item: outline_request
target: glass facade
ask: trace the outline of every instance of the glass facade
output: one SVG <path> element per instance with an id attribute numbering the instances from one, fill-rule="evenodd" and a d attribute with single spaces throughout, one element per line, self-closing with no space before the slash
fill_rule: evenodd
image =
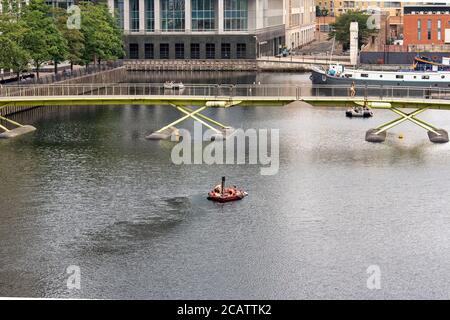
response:
<path id="1" fill-rule="evenodd" d="M 161 31 L 185 31 L 185 4 L 184 0 L 160 0 L 161 22 Z"/>
<path id="2" fill-rule="evenodd" d="M 139 31 L 139 0 L 131 0 L 129 1 L 130 21 L 130 30 L 133 31 Z"/>
<path id="3" fill-rule="evenodd" d="M 246 31 L 248 28 L 248 0 L 224 0 L 224 30 L 229 31 Z"/>
<path id="4" fill-rule="evenodd" d="M 437 22 L 437 33 L 438 41 L 441 41 L 442 39 L 441 30 L 442 32 L 442 22 L 440 18 Z"/>
<path id="5" fill-rule="evenodd" d="M 145 0 L 145 30 L 148 31 L 154 31 L 155 27 L 155 23 L 154 14 L 155 14 L 154 9 L 154 0 Z"/>
<path id="6" fill-rule="evenodd" d="M 121 29 L 124 29 L 124 0 L 115 0 L 114 2 L 115 16 L 116 14 L 118 24 Z"/>
<path id="7" fill-rule="evenodd" d="M 70 8 L 69 7 L 74 4 L 74 0 L 46 0 L 45 2 L 47 5 L 64 9 Z M 20 2 L 22 6 L 26 4 L 26 2 L 25 0 L 21 0 L 21 2 Z"/>
<path id="8" fill-rule="evenodd" d="M 421 40 L 421 28 L 422 28 L 421 24 L 421 20 L 419 18 L 417 21 L 417 34 L 418 40 Z"/>
<path id="9" fill-rule="evenodd" d="M 214 0 L 191 0 L 192 16 L 192 20 L 191 24 L 192 30 L 198 31 L 211 30 L 215 30 L 215 9 Z"/>

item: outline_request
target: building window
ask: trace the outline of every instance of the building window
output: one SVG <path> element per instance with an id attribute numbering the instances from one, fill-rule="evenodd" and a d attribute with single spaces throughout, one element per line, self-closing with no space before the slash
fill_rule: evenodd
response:
<path id="1" fill-rule="evenodd" d="M 185 4 L 184 0 L 160 0 L 161 20 L 161 31 L 185 31 Z"/>
<path id="2" fill-rule="evenodd" d="M 191 59 L 200 59 L 200 44 L 198 43 L 191 43 L 190 47 L 191 51 L 190 55 Z"/>
<path id="3" fill-rule="evenodd" d="M 246 31 L 248 28 L 248 0 L 224 0 L 224 29 L 227 31 Z"/>
<path id="4" fill-rule="evenodd" d="M 228 43 L 222 43 L 221 46 L 221 58 L 224 59 L 230 59 L 231 53 L 231 45 Z"/>
<path id="5" fill-rule="evenodd" d="M 431 33 L 432 23 L 431 19 L 428 19 L 427 22 L 427 39 L 430 40 L 431 40 Z"/>
<path id="6" fill-rule="evenodd" d="M 236 55 L 238 59 L 245 59 L 246 57 L 246 44 L 244 43 L 239 43 L 238 42 L 237 47 Z"/>
<path id="7" fill-rule="evenodd" d="M 145 27 L 146 31 L 154 31 L 155 28 L 154 23 L 154 0 L 145 0 Z"/>
<path id="8" fill-rule="evenodd" d="M 442 27 L 442 21 L 439 19 L 437 22 L 437 37 L 438 41 L 441 41 L 442 39 L 442 33 L 441 35 Z"/>
<path id="9" fill-rule="evenodd" d="M 418 19 L 417 22 L 417 34 L 418 40 L 421 40 L 421 29 L 422 27 L 421 23 L 421 19 Z"/>
<path id="10" fill-rule="evenodd" d="M 133 31 L 139 31 L 139 0 L 130 0 L 129 4 L 130 16 L 130 30 Z"/>
<path id="11" fill-rule="evenodd" d="M 206 49 L 205 51 L 206 55 L 206 59 L 215 59 L 215 44 L 213 43 L 206 43 Z"/>
<path id="12" fill-rule="evenodd" d="M 184 51 L 184 43 L 176 43 L 175 46 L 175 58 L 178 59 L 183 59 L 185 58 Z"/>
<path id="13" fill-rule="evenodd" d="M 215 30 L 215 17 L 214 0 L 192 0 L 192 20 L 191 24 L 192 26 L 192 30 L 198 31 L 211 30 Z"/>
<path id="14" fill-rule="evenodd" d="M 144 46 L 144 58 L 147 59 L 154 59 L 154 44 L 152 43 L 146 43 Z"/>
<path id="15" fill-rule="evenodd" d="M 139 59 L 139 45 L 136 43 L 130 43 L 129 46 L 129 58 L 132 59 Z"/>
<path id="16" fill-rule="evenodd" d="M 118 25 L 123 31 L 124 27 L 124 0 L 115 0 L 114 2 L 115 14 Z"/>
<path id="17" fill-rule="evenodd" d="M 169 44 L 167 43 L 161 43 L 160 46 L 160 59 L 169 59 Z"/>

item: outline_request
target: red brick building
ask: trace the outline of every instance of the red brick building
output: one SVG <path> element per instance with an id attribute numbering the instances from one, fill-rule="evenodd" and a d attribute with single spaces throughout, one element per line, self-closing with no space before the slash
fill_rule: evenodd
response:
<path id="1" fill-rule="evenodd" d="M 440 5 L 422 5 L 420 6 L 405 6 L 404 9 L 403 25 L 404 35 L 404 46 L 415 45 L 443 45 L 450 42 L 450 6 Z M 447 42 L 446 42 L 446 33 L 447 35 Z"/>

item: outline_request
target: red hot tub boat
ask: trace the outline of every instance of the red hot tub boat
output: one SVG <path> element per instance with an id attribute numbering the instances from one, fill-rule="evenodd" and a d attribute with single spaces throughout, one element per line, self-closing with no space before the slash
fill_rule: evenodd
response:
<path id="1" fill-rule="evenodd" d="M 211 191 L 208 194 L 208 200 L 209 200 L 222 203 L 240 200 L 244 198 L 244 197 L 248 195 L 248 193 L 235 187 L 230 187 L 226 188 L 224 187 L 225 183 L 225 177 L 222 177 L 222 184 L 217 186 Z"/>

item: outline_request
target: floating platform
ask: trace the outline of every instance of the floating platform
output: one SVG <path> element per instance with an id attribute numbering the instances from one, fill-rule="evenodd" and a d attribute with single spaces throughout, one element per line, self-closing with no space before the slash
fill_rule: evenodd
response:
<path id="1" fill-rule="evenodd" d="M 1 133 L 0 134 L 0 139 L 9 139 L 13 138 L 32 132 L 36 130 L 36 128 L 30 125 L 25 125 L 20 127 Z"/>
<path id="2" fill-rule="evenodd" d="M 435 131 L 439 133 L 439 135 L 431 131 L 428 131 L 428 136 L 430 141 L 434 143 L 445 143 L 449 142 L 449 138 L 448 133 L 446 130 L 442 129 L 436 129 Z"/>
<path id="3" fill-rule="evenodd" d="M 147 136 L 146 135 L 146 139 L 151 140 L 166 140 L 179 141 L 180 134 L 178 129 L 174 127 L 170 127 L 160 132 L 154 132 Z M 174 137 L 173 139 L 171 138 Z"/>
<path id="4" fill-rule="evenodd" d="M 379 129 L 374 128 L 376 129 L 369 129 L 366 133 L 365 140 L 369 142 L 376 143 L 380 143 L 385 141 L 386 139 L 386 131 L 384 131 L 380 133 L 375 133 L 379 131 Z"/>

